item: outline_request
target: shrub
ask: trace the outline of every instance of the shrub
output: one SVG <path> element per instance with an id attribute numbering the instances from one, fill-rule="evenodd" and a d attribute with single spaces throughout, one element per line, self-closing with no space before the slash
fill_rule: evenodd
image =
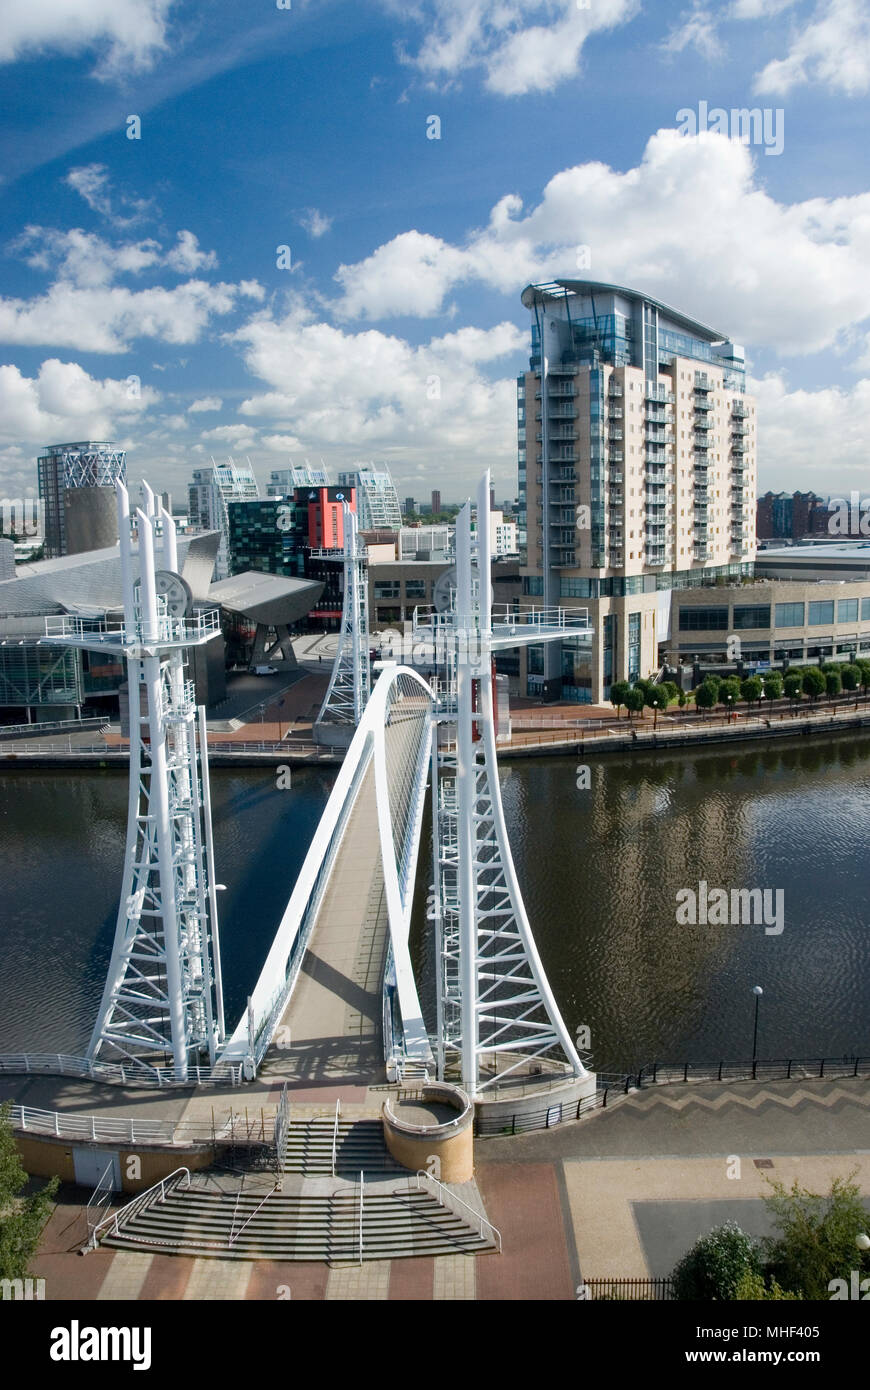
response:
<path id="1" fill-rule="evenodd" d="M 683 1301 L 721 1301 L 733 1299 L 742 1278 L 746 1275 L 761 1275 L 761 1259 L 757 1243 L 734 1222 L 726 1222 L 699 1239 L 673 1270 L 674 1296 Z"/>

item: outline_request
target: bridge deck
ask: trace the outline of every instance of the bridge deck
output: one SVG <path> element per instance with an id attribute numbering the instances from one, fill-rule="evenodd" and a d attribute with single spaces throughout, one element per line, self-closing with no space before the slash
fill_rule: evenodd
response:
<path id="1" fill-rule="evenodd" d="M 373 771 L 370 767 L 358 794 L 314 928 L 294 992 L 260 1069 L 262 1080 L 286 1080 L 294 1087 L 335 1087 L 343 1084 L 365 1086 L 385 1080 L 382 1034 L 382 983 L 388 936 L 387 913 L 379 848 Z"/>

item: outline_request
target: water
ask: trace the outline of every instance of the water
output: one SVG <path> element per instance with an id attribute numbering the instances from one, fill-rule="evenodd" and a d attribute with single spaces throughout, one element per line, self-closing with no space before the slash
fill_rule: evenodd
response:
<path id="1" fill-rule="evenodd" d="M 870 840 L 870 738 L 844 737 L 831 742 L 794 740 L 770 750 L 692 752 L 672 757 L 601 758 L 591 764 L 591 788 L 578 790 L 575 757 L 505 763 L 502 788 L 517 871 L 545 967 L 570 1028 L 587 1025 L 595 1064 L 606 1071 L 661 1060 L 745 1058 L 751 1055 L 755 983 L 762 985 L 758 1052 L 764 1057 L 870 1054 L 870 938 L 864 860 Z M 97 1009 L 112 941 L 124 846 L 127 780 L 116 773 L 15 773 L 0 775 L 0 1050 L 83 1050 Z M 213 770 L 217 875 L 229 890 L 220 895 L 227 1022 L 236 1024 L 280 917 L 330 789 L 332 775 L 312 768 L 293 773 L 293 789 L 279 792 L 269 769 Z M 763 926 L 678 926 L 675 894 L 703 879 L 713 886 L 784 889 L 784 931 L 766 936 Z M 415 919 L 415 957 L 431 980 L 430 947 L 422 932 L 429 858 L 424 846 Z"/>
<path id="2" fill-rule="evenodd" d="M 101 996 L 113 940 L 125 845 L 128 779 L 116 772 L 16 772 L 0 775 L 0 1051 L 63 1051 L 79 1056 L 88 1043 Z M 275 771 L 265 768 L 239 770 L 214 768 L 211 777 L 217 878 L 228 889 L 218 895 L 227 1024 L 235 1027 L 282 914 L 330 790 L 332 777 L 316 769 L 293 769 L 291 789 L 277 790 Z"/>

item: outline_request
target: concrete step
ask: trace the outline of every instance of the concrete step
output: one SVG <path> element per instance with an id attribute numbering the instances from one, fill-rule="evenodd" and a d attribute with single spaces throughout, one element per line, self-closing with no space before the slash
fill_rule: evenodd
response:
<path id="1" fill-rule="evenodd" d="M 240 1195 L 193 1187 L 189 1190 L 175 1189 L 163 1203 L 155 1202 L 137 1213 L 116 1234 L 109 1234 L 102 1244 L 119 1249 L 246 1259 L 341 1261 L 359 1258 L 359 1192 L 309 1195 L 274 1193 L 263 1203 L 264 1192 Z M 363 1211 L 363 1257 L 367 1259 L 482 1252 L 493 1248 L 475 1226 L 441 1205 L 427 1193 L 402 1190 L 365 1195 Z"/>
<path id="2" fill-rule="evenodd" d="M 405 1171 L 391 1156 L 384 1141 L 382 1126 L 379 1120 L 339 1121 L 336 1145 L 336 1173 L 385 1172 L 399 1173 Z M 332 1173 L 334 1120 L 318 1119 L 291 1123 L 282 1162 L 283 1171 L 314 1175 Z"/>

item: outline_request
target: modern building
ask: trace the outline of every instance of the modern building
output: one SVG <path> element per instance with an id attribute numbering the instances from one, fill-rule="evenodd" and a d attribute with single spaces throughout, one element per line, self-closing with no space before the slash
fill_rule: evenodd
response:
<path id="1" fill-rule="evenodd" d="M 519 553 L 518 530 L 517 524 L 512 521 L 506 521 L 502 511 L 491 508 L 489 515 L 490 539 L 491 552 L 494 558 L 505 556 L 515 556 Z"/>
<path id="2" fill-rule="evenodd" d="M 403 514 L 407 516 L 415 514 L 415 500 L 413 497 L 407 496 L 404 501 Z"/>
<path id="3" fill-rule="evenodd" d="M 754 401 L 746 394 L 744 351 L 723 334 L 635 290 L 592 281 L 565 280 L 526 288 L 521 299 L 531 315 L 531 368 L 518 379 L 518 520 L 526 605 L 588 608 L 594 639 L 526 648 L 524 674 L 527 693 L 591 704 L 607 700 L 612 681 L 646 676 L 659 668 L 659 644 L 668 637 L 671 593 L 751 574 L 755 547 L 756 422 Z"/>
<path id="4" fill-rule="evenodd" d="M 301 466 L 292 466 L 288 469 L 271 471 L 267 493 L 268 497 L 282 497 L 292 494 L 296 488 L 330 486 L 330 481 L 326 467 L 314 468 L 307 463 Z"/>
<path id="5" fill-rule="evenodd" d="M 10 539 L 0 538 L 0 582 L 15 577 L 15 564 L 16 558 L 14 541 Z"/>
<path id="6" fill-rule="evenodd" d="M 362 466 L 338 474 L 339 487 L 346 492 L 355 489 L 360 531 L 373 530 L 398 530 L 401 526 L 401 511 L 395 486 L 388 470 L 374 468 L 370 466 Z"/>
<path id="7" fill-rule="evenodd" d="M 812 492 L 776 493 L 769 491 L 757 499 L 757 536 L 758 540 L 779 538 L 797 540 L 810 536 L 827 534 L 831 516 L 827 500 Z"/>
<path id="8" fill-rule="evenodd" d="M 440 490 L 432 490 L 431 495 L 431 505 L 432 515 L 435 516 L 440 515 L 442 509 L 441 502 L 441 495 Z"/>
<path id="9" fill-rule="evenodd" d="M 406 561 L 410 560 L 452 562 L 454 555 L 454 528 L 445 524 L 424 526 L 402 527 L 397 536 L 398 543 L 397 558 Z"/>
<path id="10" fill-rule="evenodd" d="M 117 516 L 114 486 L 116 481 L 126 482 L 126 452 L 105 441 L 83 441 L 49 446 L 37 459 L 38 489 L 43 518 L 46 558 L 56 558 L 106 547 L 118 542 Z"/>
<path id="11" fill-rule="evenodd" d="M 229 573 L 229 531 L 227 507 L 230 502 L 255 500 L 259 499 L 259 489 L 250 464 L 238 465 L 231 459 L 225 464 L 212 463 L 209 468 L 194 471 L 193 479 L 188 489 L 190 526 L 195 530 L 218 530 L 221 536 L 215 572 L 217 578 L 226 578 Z"/>

